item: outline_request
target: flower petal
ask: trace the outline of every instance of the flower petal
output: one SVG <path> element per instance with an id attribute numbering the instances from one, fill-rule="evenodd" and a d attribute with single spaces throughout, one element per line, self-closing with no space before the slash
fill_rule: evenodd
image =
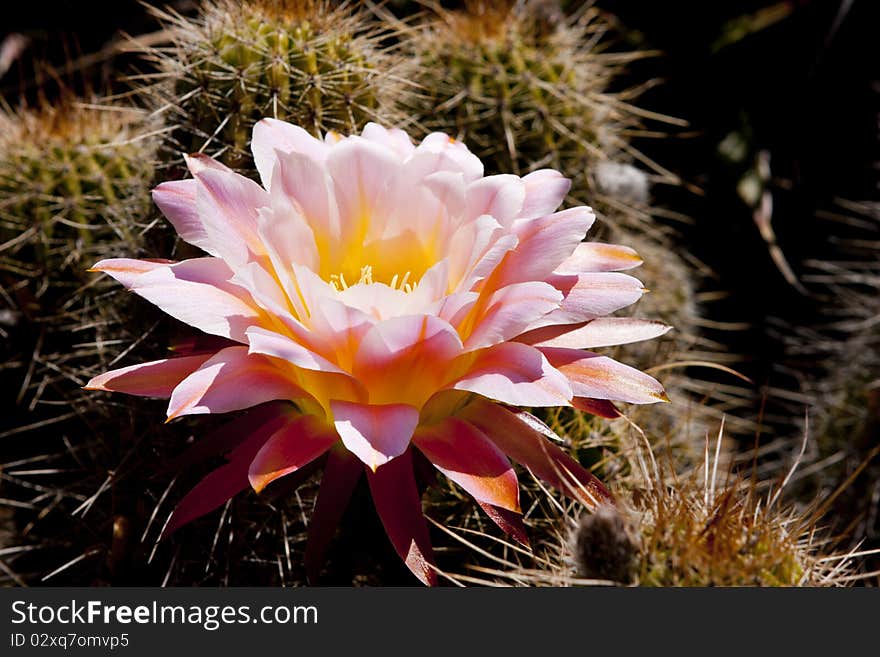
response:
<path id="1" fill-rule="evenodd" d="M 298 470 L 326 452 L 339 438 L 335 431 L 314 415 L 303 415 L 275 432 L 263 445 L 253 459 L 249 467 L 248 476 L 249 481 L 254 490 L 259 493 L 272 481 Z"/>
<path id="2" fill-rule="evenodd" d="M 519 419 L 515 413 L 500 406 L 484 400 L 475 400 L 459 413 L 460 417 L 477 427 L 509 457 L 528 468 L 537 476 L 560 491 L 593 507 L 603 503 L 613 503 L 613 499 L 602 483 L 568 455 L 525 422 Z"/>
<path id="3" fill-rule="evenodd" d="M 610 401 L 583 397 L 573 397 L 572 402 L 572 406 L 578 410 L 609 419 L 615 419 L 621 417 L 621 413 Z"/>
<path id="4" fill-rule="evenodd" d="M 224 261 L 218 258 L 198 258 L 171 264 L 125 259 L 104 260 L 94 265 L 93 270 L 105 272 L 134 292 L 157 306 L 169 315 L 204 332 L 242 342 L 246 341 L 245 331 L 250 326 L 269 322 L 246 290 L 229 282 L 234 273 Z"/>
<path id="5" fill-rule="evenodd" d="M 489 215 L 496 219 L 501 225 L 506 227 L 510 226 L 522 209 L 526 195 L 526 187 L 522 180 L 517 176 L 508 173 L 483 177 L 467 186 L 466 192 L 465 215 L 474 219 L 482 215 Z"/>
<path id="6" fill-rule="evenodd" d="M 491 297 L 484 312 L 480 314 L 472 331 L 463 344 L 467 350 L 473 350 L 504 342 L 513 338 L 520 334 L 529 326 L 558 307 L 563 298 L 561 293 L 551 285 L 536 280 L 508 285 L 494 293 Z"/>
<path id="7" fill-rule="evenodd" d="M 246 333 L 249 343 L 249 354 L 261 354 L 281 359 L 304 369 L 345 374 L 343 370 L 330 361 L 310 350 L 288 337 L 278 333 L 257 327 L 250 327 Z"/>
<path id="8" fill-rule="evenodd" d="M 304 564 L 309 584 L 316 584 L 326 550 L 338 526 L 347 505 L 364 470 L 361 461 L 345 449 L 338 446 L 329 450 L 315 506 L 309 522 L 307 540 L 304 557 Z"/>
<path id="9" fill-rule="evenodd" d="M 647 291 L 639 280 L 629 275 L 613 272 L 601 272 L 576 275 L 550 275 L 546 281 L 561 291 L 564 296 L 560 309 L 549 314 L 534 324 L 532 328 L 556 324 L 569 324 L 578 323 L 604 316 L 634 303 Z"/>
<path id="10" fill-rule="evenodd" d="M 493 522 L 507 534 L 526 547 L 530 547 L 530 541 L 521 514 L 483 502 L 478 501 L 479 505 Z"/>
<path id="11" fill-rule="evenodd" d="M 345 447 L 363 461 L 373 471 L 404 453 L 408 446 L 419 419 L 419 410 L 413 407 L 403 404 L 374 405 L 336 400 L 331 400 L 330 404 L 337 430 Z"/>
<path id="12" fill-rule="evenodd" d="M 508 234 L 494 218 L 488 215 L 483 215 L 472 221 L 465 222 L 452 234 L 447 251 L 450 269 L 449 274 L 450 286 L 462 292 L 470 290 L 475 282 L 491 274 L 507 253 L 517 245 L 517 239 L 514 235 Z"/>
<path id="13" fill-rule="evenodd" d="M 635 250 L 625 246 L 595 242 L 584 242 L 577 247 L 570 257 L 560 264 L 556 271 L 560 274 L 579 274 L 587 272 L 597 272 L 618 271 L 631 269 L 642 264 L 642 260 Z"/>
<path id="14" fill-rule="evenodd" d="M 212 250 L 233 267 L 243 265 L 250 259 L 249 254 L 264 255 L 264 248 L 257 232 L 257 222 L 260 208 L 270 206 L 270 197 L 261 187 L 249 179 L 231 171 L 223 171 L 212 168 L 207 168 L 197 174 L 196 208 Z"/>
<path id="15" fill-rule="evenodd" d="M 662 385 L 652 377 L 634 368 L 597 354 L 573 349 L 555 348 L 540 348 L 553 366 L 568 379 L 576 396 L 620 401 L 637 404 L 650 404 L 669 401 Z"/>
<path id="16" fill-rule="evenodd" d="M 218 255 L 212 247 L 204 226 L 196 208 L 196 197 L 197 181 L 193 179 L 164 182 L 158 185 L 152 192 L 152 198 L 163 214 L 170 222 L 179 236 L 185 241 L 213 255 Z"/>
<path id="17" fill-rule="evenodd" d="M 551 169 L 541 169 L 531 172 L 522 178 L 526 193 L 523 206 L 518 216 L 519 219 L 531 219 L 544 216 L 554 212 L 563 201 L 571 186 L 571 180 L 567 179 L 558 171 Z"/>
<path id="18" fill-rule="evenodd" d="M 333 181 L 333 187 L 339 213 L 340 234 L 349 244 L 362 245 L 369 228 L 377 222 L 383 222 L 385 218 L 380 216 L 373 216 L 373 210 L 387 179 L 393 177 L 402 165 L 393 154 L 380 145 L 359 137 L 350 137 L 331 149 L 327 157 L 327 169 Z"/>
<path id="19" fill-rule="evenodd" d="M 162 531 L 162 538 L 166 537 L 182 526 L 215 509 L 249 486 L 248 470 L 251 460 L 265 442 L 286 423 L 292 421 L 292 417 L 285 412 L 272 417 L 264 418 L 255 426 L 251 424 L 249 433 L 240 445 L 229 455 L 227 464 L 213 471 L 203 479 L 179 502 Z"/>
<path id="20" fill-rule="evenodd" d="M 518 341 L 538 347 L 559 347 L 575 349 L 583 349 L 628 344 L 655 338 L 666 334 L 672 327 L 658 321 L 623 317 L 603 317 L 581 324 L 554 326 L 546 327 L 527 332 L 517 337 Z"/>
<path id="21" fill-rule="evenodd" d="M 459 419 L 451 417 L 440 423 L 418 429 L 412 442 L 443 474 L 463 488 L 478 501 L 515 512 L 520 512 L 518 483 L 516 475 L 507 458 L 484 434 L 471 425 Z"/>
<path id="22" fill-rule="evenodd" d="M 364 127 L 361 134 L 366 139 L 378 143 L 395 152 L 398 157 L 403 160 L 412 155 L 415 149 L 415 147 L 407 133 L 400 129 L 395 128 L 390 130 L 374 122 L 368 122 Z"/>
<path id="23" fill-rule="evenodd" d="M 414 476 L 411 451 L 407 450 L 399 457 L 385 464 L 374 472 L 367 470 L 367 478 L 376 509 L 388 535 L 397 552 L 414 575 L 426 585 L 435 585 L 437 581 L 433 553 L 417 487 Z"/>
<path id="24" fill-rule="evenodd" d="M 498 286 L 521 281 L 534 281 L 543 280 L 553 272 L 578 246 L 595 220 L 595 215 L 589 207 L 580 206 L 528 221 L 518 221 L 514 226 L 514 231 L 519 241 L 516 249 L 509 252 L 493 279 Z"/>
<path id="25" fill-rule="evenodd" d="M 462 344 L 457 332 L 446 322 L 432 315 L 395 317 L 378 323 L 368 330 L 361 341 L 355 357 L 354 376 L 369 389 L 371 401 L 378 403 L 402 402 L 419 407 L 447 381 L 449 364 L 462 352 Z"/>
<path id="26" fill-rule="evenodd" d="M 294 152 L 307 156 L 316 163 L 322 162 L 330 149 L 324 142 L 314 137 L 301 127 L 282 121 L 270 118 L 263 118 L 254 127 L 251 147 L 254 157 L 254 161 L 261 180 L 266 189 L 270 189 L 273 179 L 273 171 L 276 161 L 276 150 L 286 153 Z"/>
<path id="27" fill-rule="evenodd" d="M 206 354 L 165 359 L 133 365 L 107 372 L 92 378 L 83 389 L 121 392 L 132 395 L 165 398 L 170 397 L 174 388 L 184 379 L 201 366 L 212 354 Z"/>
<path id="28" fill-rule="evenodd" d="M 245 346 L 225 348 L 210 358 L 198 369 L 180 383 L 173 391 L 168 408 L 168 420 L 184 415 L 231 412 L 272 400 L 301 398 L 308 395 L 266 357 L 250 354 Z"/>
<path id="29" fill-rule="evenodd" d="M 204 462 L 219 455 L 226 455 L 227 460 L 233 460 L 242 450 L 247 448 L 247 439 L 257 431 L 274 422 L 266 437 L 272 434 L 286 422 L 290 421 L 298 415 L 298 411 L 292 403 L 284 401 L 271 401 L 249 409 L 228 422 L 200 437 L 181 453 L 169 460 L 168 471 L 179 472 L 191 465 Z M 252 451 L 250 459 L 256 452 Z"/>
<path id="30" fill-rule="evenodd" d="M 466 374 L 451 387 L 455 389 L 470 391 L 501 402 L 517 406 L 568 406 L 572 393 L 566 378 L 553 368 L 540 351 L 526 345 L 511 342 L 499 344 L 476 353 L 476 358 Z"/>
<path id="31" fill-rule="evenodd" d="M 306 155 L 297 152 L 285 153 L 278 150 L 272 185 L 272 200 L 277 213 L 284 213 L 285 205 L 290 206 L 293 200 L 293 211 L 301 216 L 296 217 L 297 223 L 306 223 L 305 227 L 296 226 L 296 235 L 303 235 L 307 246 L 311 251 L 318 242 L 326 247 L 329 240 L 338 240 L 340 231 L 338 212 L 335 200 L 331 192 L 331 181 L 325 168 Z M 309 260 L 292 259 L 291 261 L 309 265 Z M 279 219 L 279 224 L 283 225 L 285 219 L 282 215 Z M 280 231 L 275 236 L 284 237 Z M 290 246 L 287 251 L 295 251 Z"/>
<path id="32" fill-rule="evenodd" d="M 483 177 L 484 169 L 483 164 L 480 159 L 471 152 L 464 143 L 456 140 L 445 133 L 436 132 L 428 135 L 420 142 L 410 160 L 428 153 L 440 155 L 447 161 L 453 163 L 453 166 L 443 166 L 442 170 L 459 171 L 463 174 L 466 183 Z M 435 171 L 442 169 L 435 167 Z"/>

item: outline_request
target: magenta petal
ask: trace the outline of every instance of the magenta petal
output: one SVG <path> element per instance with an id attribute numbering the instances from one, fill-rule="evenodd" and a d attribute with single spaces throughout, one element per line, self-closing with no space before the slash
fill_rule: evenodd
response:
<path id="1" fill-rule="evenodd" d="M 334 431 L 315 416 L 305 415 L 283 427 L 271 436 L 261 448 L 252 461 L 249 468 L 248 477 L 252 487 L 259 493 L 272 481 L 298 470 L 326 452 L 340 438 Z"/>
<path id="2" fill-rule="evenodd" d="M 320 486 L 317 500 L 308 525 L 308 535 L 304 558 L 304 563 L 308 580 L 312 584 L 316 583 L 326 550 L 336 530 L 359 479 L 363 472 L 363 464 L 352 454 L 343 448 L 332 448 L 329 452 Z"/>
<path id="3" fill-rule="evenodd" d="M 112 391 L 141 396 L 168 398 L 177 385 L 210 358 L 213 354 L 205 354 L 165 359 L 138 364 L 110 371 L 92 378 L 83 388 L 89 390 Z"/>
<path id="4" fill-rule="evenodd" d="M 247 410 L 239 416 L 200 438 L 180 455 L 173 458 L 168 464 L 168 469 L 179 471 L 191 465 L 202 462 L 209 458 L 222 454 L 227 454 L 227 460 L 232 460 L 240 446 L 246 446 L 248 437 L 258 432 L 270 436 L 282 426 L 296 416 L 295 406 L 287 402 L 276 401 L 266 403 Z"/>
<path id="5" fill-rule="evenodd" d="M 483 400 L 476 400 L 463 409 L 458 415 L 477 427 L 509 457 L 528 468 L 537 476 L 561 492 L 590 506 L 613 502 L 611 495 L 600 481 L 567 454 L 511 411 L 499 405 Z"/>
<path id="6" fill-rule="evenodd" d="M 481 432 L 472 425 L 451 416 L 440 423 L 418 429 L 412 442 L 443 474 L 463 488 L 478 501 L 516 512 L 520 512 L 519 499 L 519 488 L 516 475 L 507 457 Z"/>
<path id="7" fill-rule="evenodd" d="M 437 581 L 436 571 L 432 567 L 434 563 L 434 557 L 416 483 L 414 478 L 412 456 L 410 450 L 380 467 L 375 472 L 367 471 L 367 477 L 377 512 L 394 547 L 414 575 L 427 585 L 435 585 Z"/>
<path id="8" fill-rule="evenodd" d="M 572 398 L 572 406 L 578 410 L 609 419 L 615 419 L 621 417 L 621 412 L 616 408 L 612 402 L 602 399 L 595 399 L 584 397 L 576 397 Z"/>
<path id="9" fill-rule="evenodd" d="M 478 503 L 490 519 L 504 532 L 526 547 L 530 547 L 530 541 L 521 514 L 517 512 L 512 511 L 483 502 L 478 501 Z"/>
<path id="10" fill-rule="evenodd" d="M 283 423 L 289 421 L 290 416 L 285 413 L 252 429 L 242 443 L 229 454 L 227 464 L 210 473 L 186 495 L 176 507 L 162 532 L 162 538 L 166 537 L 182 526 L 222 505 L 236 494 L 249 487 L 248 470 L 251 460 L 265 442 Z"/>
<path id="11" fill-rule="evenodd" d="M 195 486 L 178 504 L 163 530 L 161 538 L 165 538 L 181 527 L 217 508 L 248 487 L 247 468 L 247 462 L 235 462 L 223 466 L 210 473 Z"/>

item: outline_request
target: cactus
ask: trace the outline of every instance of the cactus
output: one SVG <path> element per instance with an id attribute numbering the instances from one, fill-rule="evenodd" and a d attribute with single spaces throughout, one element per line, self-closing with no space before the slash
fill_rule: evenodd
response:
<path id="1" fill-rule="evenodd" d="M 132 108 L 114 107 L 98 109 L 65 96 L 57 105 L 0 114 L 0 264 L 8 311 L 55 338 L 86 346 L 76 357 L 102 368 L 109 356 L 109 336 L 117 332 L 107 324 L 119 320 L 120 307 L 114 304 L 125 296 L 116 294 L 112 287 L 86 271 L 98 259 L 144 252 L 150 205 L 149 192 L 155 158 L 155 140 L 142 137 L 141 113 Z M 66 353 L 52 364 L 63 369 L 72 356 L 70 345 L 55 344 Z M 43 337 L 43 354 L 51 353 L 48 335 Z"/>
<path id="2" fill-rule="evenodd" d="M 685 475 L 667 476 L 660 467 L 651 467 L 640 481 L 630 477 L 618 481 L 616 508 L 605 507 L 588 514 L 579 505 L 557 506 L 557 533 L 534 545 L 535 554 L 511 551 L 505 564 L 475 568 L 482 583 L 497 585 L 526 585 L 579 586 L 583 585 L 688 586 L 760 586 L 779 587 L 802 586 L 848 586 L 871 575 L 859 574 L 859 556 L 835 549 L 820 527 L 823 504 L 814 504 L 804 509 L 782 502 L 783 490 L 776 486 L 761 494 L 769 482 L 722 472 L 707 454 L 701 467 Z M 473 534 L 459 535 L 459 539 L 474 542 Z"/>
<path id="3" fill-rule="evenodd" d="M 132 427 L 125 428 L 123 418 L 133 419 L 119 409 L 86 399 L 80 388 L 92 374 L 102 370 L 149 326 L 149 316 L 125 294 L 86 270 L 102 258 L 149 252 L 148 242 L 169 235 L 150 221 L 150 199 L 156 144 L 144 122 L 143 112 L 131 107 L 101 106 L 96 98 L 78 100 L 64 90 L 52 105 L 45 101 L 35 108 L 0 112 L 0 283 L 4 307 L 2 388 L 8 393 L 2 429 L 8 443 L 4 451 L 4 499 L 18 500 L 13 509 L 31 549 L 50 550 L 67 541 L 94 540 L 84 523 L 69 516 L 119 465 Z M 34 490 L 45 492 L 34 499 Z"/>
<path id="4" fill-rule="evenodd" d="M 403 117 L 395 108 L 404 91 L 401 68 L 404 64 L 384 42 L 388 32 L 355 3 L 339 5 L 323 0 L 204 0 L 199 18 L 193 19 L 154 10 L 171 28 L 175 44 L 169 49 L 149 50 L 161 70 L 161 81 L 150 88 L 156 107 L 173 109 L 167 120 L 174 128 L 169 146 L 174 158 L 182 151 L 204 151 L 221 159 L 230 166 L 241 168 L 250 161 L 248 147 L 253 124 L 263 117 L 274 117 L 298 124 L 320 137 L 326 130 L 347 133 L 360 130 L 367 121 L 401 124 Z"/>
<path id="5" fill-rule="evenodd" d="M 794 398 L 799 408 L 808 407 L 808 428 L 814 437 L 806 458 L 826 465 L 803 483 L 804 494 L 840 489 L 834 506 L 835 528 L 845 532 L 854 545 L 867 535 L 866 547 L 874 548 L 880 528 L 878 503 L 880 487 L 880 388 L 880 323 L 880 271 L 876 254 L 880 245 L 876 237 L 880 219 L 880 204 L 840 200 L 834 211 L 821 213 L 838 223 L 828 230 L 833 236 L 827 241 L 838 246 L 836 257 L 806 261 L 803 282 L 813 291 L 820 320 L 798 326 L 780 322 L 783 333 L 778 338 L 785 347 L 785 368 L 799 380 L 801 395 Z"/>
<path id="6" fill-rule="evenodd" d="M 523 173 L 546 166 L 576 176 L 575 186 L 594 186 L 586 178 L 594 163 L 611 158 L 628 148 L 625 131 L 639 122 L 627 104 L 607 89 L 623 62 L 637 58 L 639 53 L 602 53 L 597 45 L 608 28 L 592 7 L 573 17 L 565 17 L 555 2 L 531 1 L 519 3 L 470 2 L 466 10 L 450 11 L 437 8 L 438 16 L 425 24 L 406 42 L 419 62 L 416 80 L 421 84 L 421 92 L 413 97 L 413 110 L 427 130 L 442 129 L 457 135 L 487 164 L 487 171 Z"/>
<path id="7" fill-rule="evenodd" d="M 59 284 L 66 278 L 77 287 L 93 277 L 85 272 L 97 256 L 107 255 L 109 242 L 115 245 L 109 250 L 121 253 L 137 251 L 142 247 L 138 222 L 149 213 L 150 201 L 146 191 L 152 179 L 154 158 L 152 141 L 135 138 L 134 127 L 138 112 L 132 108 L 109 108 L 105 111 L 89 109 L 68 99 L 57 106 L 0 115 L 0 242 L 6 244 L 2 257 L 7 270 L 18 268 L 22 274 L 51 280 Z"/>

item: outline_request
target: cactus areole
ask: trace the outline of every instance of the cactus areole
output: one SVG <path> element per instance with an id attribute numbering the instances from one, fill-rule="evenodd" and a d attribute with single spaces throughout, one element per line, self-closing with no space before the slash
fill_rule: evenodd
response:
<path id="1" fill-rule="evenodd" d="M 380 518 L 397 552 L 422 583 L 435 584 L 437 575 L 413 466 L 416 459 L 428 462 L 471 495 L 493 521 L 519 541 L 527 542 L 513 460 L 551 485 L 593 507 L 611 498 L 599 481 L 552 441 L 552 431 L 520 407 L 572 406 L 610 418 L 619 414 L 612 401 L 646 404 L 667 400 L 661 385 L 650 376 L 588 349 L 654 338 L 669 328 L 657 322 L 605 316 L 636 301 L 645 292 L 639 280 L 620 272 L 640 264 L 639 256 L 626 247 L 582 241 L 595 218 L 588 206 L 557 211 L 570 182 L 554 169 L 527 174 L 483 176 L 483 165 L 464 144 L 435 132 L 415 146 L 404 131 L 369 124 L 360 135 L 315 137 L 296 125 L 265 118 L 253 129 L 252 150 L 262 186 L 205 156 L 188 157 L 191 179 L 163 183 L 154 190 L 154 200 L 184 240 L 205 251 L 206 256 L 182 261 L 103 260 L 94 266 L 177 319 L 217 338 L 212 347 L 104 373 L 88 383 L 90 389 L 169 398 L 168 417 L 250 410 L 250 420 L 233 422 L 237 442 L 227 449 L 227 464 L 209 475 L 181 501 L 166 526 L 166 533 L 217 507 L 248 486 L 258 491 L 322 458 L 325 471 L 310 527 L 304 565 L 314 579 L 356 481 L 365 475 Z"/>

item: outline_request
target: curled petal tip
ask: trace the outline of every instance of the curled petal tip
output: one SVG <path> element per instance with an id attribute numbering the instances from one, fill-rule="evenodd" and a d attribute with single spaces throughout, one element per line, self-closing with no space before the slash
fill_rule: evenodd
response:
<path id="1" fill-rule="evenodd" d="M 253 475 L 249 475 L 248 479 L 251 487 L 257 494 L 261 493 L 269 483 L 269 479 L 264 476 Z"/>

